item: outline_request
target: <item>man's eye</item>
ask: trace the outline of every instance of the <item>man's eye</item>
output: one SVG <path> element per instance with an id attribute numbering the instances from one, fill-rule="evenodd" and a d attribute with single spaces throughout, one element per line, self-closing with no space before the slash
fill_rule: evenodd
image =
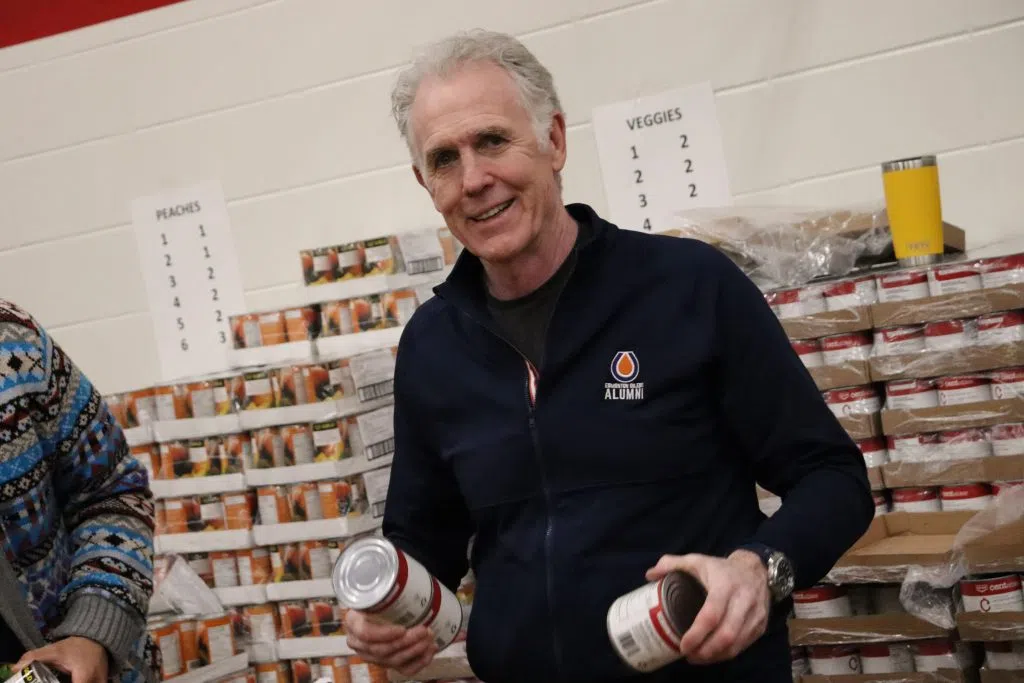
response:
<path id="1" fill-rule="evenodd" d="M 502 145 L 504 142 L 504 138 L 498 135 L 488 135 L 483 137 L 483 142 L 484 146 L 491 147 L 496 147 Z"/>
<path id="2" fill-rule="evenodd" d="M 455 154 L 451 152 L 440 152 L 434 156 L 434 167 L 439 168 L 447 165 L 451 163 L 455 160 Z"/>

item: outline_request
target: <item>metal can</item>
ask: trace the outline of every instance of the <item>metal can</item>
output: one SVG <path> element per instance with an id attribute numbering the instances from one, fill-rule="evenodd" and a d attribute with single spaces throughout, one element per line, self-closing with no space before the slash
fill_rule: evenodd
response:
<path id="1" fill-rule="evenodd" d="M 346 442 L 348 422 L 344 420 L 333 419 L 328 421 L 311 424 L 313 446 L 315 451 L 314 458 L 317 462 L 341 460 L 347 454 Z"/>
<path id="2" fill-rule="evenodd" d="M 201 531 L 224 530 L 226 526 L 224 502 L 220 494 L 210 494 L 199 497 L 199 501 L 201 524 Z"/>
<path id="3" fill-rule="evenodd" d="M 307 401 L 312 402 L 330 401 L 342 398 L 340 392 L 331 382 L 330 370 L 327 364 L 321 363 L 303 367 L 302 373 Z"/>
<path id="4" fill-rule="evenodd" d="M 290 342 L 307 341 L 319 338 L 321 329 L 321 313 L 318 305 L 310 305 L 284 310 L 284 317 L 287 340 Z"/>
<path id="5" fill-rule="evenodd" d="M 820 289 L 802 288 L 791 288 L 767 293 L 766 300 L 778 318 L 783 319 L 794 318 L 825 310 L 824 298 Z"/>
<path id="6" fill-rule="evenodd" d="M 939 399 L 935 381 L 923 379 L 892 380 L 886 384 L 886 408 L 892 410 L 899 410 L 938 407 Z"/>
<path id="7" fill-rule="evenodd" d="M 209 558 L 212 566 L 213 580 L 214 587 L 221 588 L 237 587 L 240 583 L 237 558 L 233 552 L 227 551 L 210 552 Z"/>
<path id="8" fill-rule="evenodd" d="M 976 483 L 960 485 L 947 485 L 940 488 L 941 507 L 943 511 L 980 510 L 986 507 L 992 499 L 991 488 L 985 484 Z"/>
<path id="9" fill-rule="evenodd" d="M 969 345 L 973 345 L 977 340 L 977 325 L 974 319 L 957 319 L 927 323 L 924 328 L 926 349 L 932 351 L 956 350 Z"/>
<path id="10" fill-rule="evenodd" d="M 842 280 L 828 285 L 822 290 L 827 311 L 834 311 L 863 306 L 868 306 L 878 302 L 877 286 L 874 276 L 863 276 Z"/>
<path id="11" fill-rule="evenodd" d="M 182 655 L 181 635 L 177 623 L 173 622 L 159 624 L 152 632 L 152 637 L 161 656 L 161 680 L 167 680 L 180 675 L 186 671 Z"/>
<path id="12" fill-rule="evenodd" d="M 333 282 L 337 279 L 338 271 L 338 259 L 334 247 L 321 247 L 319 248 L 300 251 L 300 259 L 305 285 L 312 285 Z"/>
<path id="13" fill-rule="evenodd" d="M 929 271 L 928 275 L 930 296 L 935 296 L 981 290 L 982 286 L 981 276 L 977 265 L 972 262 L 936 266 Z"/>
<path id="14" fill-rule="evenodd" d="M 311 632 L 308 609 L 306 603 L 298 601 L 280 602 L 278 608 L 280 620 L 280 634 L 282 638 L 299 638 L 309 636 Z"/>
<path id="15" fill-rule="evenodd" d="M 679 643 L 704 604 L 707 592 L 698 580 L 687 572 L 675 571 L 656 581 L 650 582 L 617 598 L 607 612 L 606 627 L 611 642 L 617 654 L 632 669 L 642 672 L 653 671 L 681 658 Z"/>
<path id="16" fill-rule="evenodd" d="M 895 510 L 905 512 L 937 512 L 941 510 L 941 505 L 937 488 L 902 488 L 894 489 L 892 495 Z"/>
<path id="17" fill-rule="evenodd" d="M 888 454 L 885 440 L 880 437 L 858 441 L 857 444 L 863 455 L 865 460 L 865 464 L 867 468 L 879 467 L 888 462 Z"/>
<path id="18" fill-rule="evenodd" d="M 243 620 L 248 626 L 251 641 L 255 643 L 273 643 L 277 641 L 279 629 L 279 616 L 274 604 L 267 603 L 242 607 Z"/>
<path id="19" fill-rule="evenodd" d="M 311 635 L 317 636 L 343 635 L 343 620 L 341 608 L 336 601 L 318 599 L 310 602 L 309 611 L 311 622 Z"/>
<path id="20" fill-rule="evenodd" d="M 278 427 L 266 427 L 253 432 L 252 438 L 254 445 L 254 466 L 258 469 L 262 469 L 286 466 L 289 464 L 287 458 L 285 446 L 281 431 Z"/>
<path id="21" fill-rule="evenodd" d="M 285 448 L 285 462 L 290 465 L 310 464 L 316 461 L 316 455 L 312 430 L 308 424 L 296 424 L 281 427 L 281 434 Z"/>
<path id="22" fill-rule="evenodd" d="M 941 459 L 944 457 L 944 449 L 941 443 L 939 433 L 920 433 L 908 435 L 890 436 L 888 449 L 891 461 L 896 462 L 918 462 Z"/>
<path id="23" fill-rule="evenodd" d="M 980 260 L 979 265 L 983 287 L 988 288 L 1001 287 L 1018 283 L 1024 283 L 1024 253 Z"/>
<path id="24" fill-rule="evenodd" d="M 255 491 L 249 490 L 242 492 L 223 494 L 222 499 L 224 507 L 225 521 L 225 528 L 233 530 L 239 530 L 250 529 L 253 524 L 253 519 L 256 502 Z"/>
<path id="25" fill-rule="evenodd" d="M 179 441 L 172 441 L 159 444 L 160 479 L 171 480 L 190 476 L 193 469 L 187 442 Z"/>
<path id="26" fill-rule="evenodd" d="M 308 404 L 309 400 L 303 366 L 292 365 L 279 368 L 275 372 L 277 381 L 275 387 L 277 393 L 275 397 L 275 406 L 282 407 Z"/>
<path id="27" fill-rule="evenodd" d="M 858 650 L 855 646 L 845 645 L 821 645 L 808 647 L 811 674 L 827 676 L 850 674 L 859 674 L 861 670 L 861 663 Z"/>
<path id="28" fill-rule="evenodd" d="M 269 583 L 272 575 L 272 568 L 270 555 L 266 547 L 257 547 L 238 551 L 237 556 L 240 585 L 260 585 Z"/>
<path id="29" fill-rule="evenodd" d="M 313 580 L 330 579 L 333 566 L 328 542 L 320 540 L 306 541 L 299 544 L 301 563 L 301 572 L 303 576 Z"/>
<path id="30" fill-rule="evenodd" d="M 302 580 L 304 578 L 302 574 L 300 547 L 296 544 L 286 544 L 277 546 L 268 547 L 272 574 L 271 581 L 277 583 Z"/>
<path id="31" fill-rule="evenodd" d="M 415 290 L 409 289 L 403 289 L 389 292 L 384 294 L 382 300 L 382 306 L 385 317 L 385 325 L 389 327 L 404 326 L 412 317 L 418 306 Z"/>
<path id="32" fill-rule="evenodd" d="M 846 588 L 842 586 L 824 584 L 820 584 L 809 589 L 792 592 L 793 607 L 796 617 L 800 619 L 811 619 L 853 616 L 852 605 Z"/>
<path id="33" fill-rule="evenodd" d="M 1024 367 L 1016 367 L 997 370 L 992 372 L 990 377 L 992 398 L 996 400 L 1016 399 L 1024 398 Z"/>
<path id="34" fill-rule="evenodd" d="M 1024 612 L 1024 593 L 1020 576 L 1013 574 L 992 577 L 976 578 L 967 578 L 960 581 L 960 589 L 966 612 Z"/>
<path id="35" fill-rule="evenodd" d="M 989 379 L 981 375 L 964 375 L 938 378 L 937 382 L 939 403 L 940 406 L 950 406 L 976 403 L 991 400 L 992 396 Z"/>
<path id="36" fill-rule="evenodd" d="M 355 331 L 352 312 L 349 300 L 340 300 L 326 303 L 321 305 L 321 337 L 337 336 L 351 333 Z"/>
<path id="37" fill-rule="evenodd" d="M 927 350 L 923 325 L 894 327 L 875 330 L 874 335 L 874 354 L 884 356 L 911 353 L 916 353 Z"/>
<path id="38" fill-rule="evenodd" d="M 1015 343 L 1024 341 L 1024 314 L 1020 311 L 1006 311 L 1006 312 L 983 315 L 978 318 L 978 343 L 982 345 L 994 345 Z"/>
<path id="39" fill-rule="evenodd" d="M 983 429 L 979 428 L 968 428 L 970 429 L 952 430 L 939 433 L 940 452 L 944 459 L 955 460 L 988 458 L 992 454 L 991 446 Z"/>
<path id="40" fill-rule="evenodd" d="M 909 270 L 880 275 L 876 278 L 879 302 L 883 303 L 909 301 L 929 297 L 929 291 L 927 270 Z"/>
<path id="41" fill-rule="evenodd" d="M 157 420 L 156 412 L 155 393 L 155 388 L 147 388 L 131 392 L 128 396 L 126 408 L 127 410 L 127 419 L 129 428 L 149 424 Z"/>
<path id="42" fill-rule="evenodd" d="M 235 637 L 231 616 L 226 614 L 202 618 L 197 619 L 197 635 L 200 666 L 205 666 L 231 658 L 236 654 Z"/>
<path id="43" fill-rule="evenodd" d="M 341 245 L 337 245 L 334 249 L 337 255 L 338 269 L 338 280 L 344 280 L 364 276 L 364 254 L 363 256 L 364 246 L 362 242 L 351 242 Z"/>
<path id="44" fill-rule="evenodd" d="M 997 456 L 1006 456 L 1024 454 L 1024 423 L 1008 423 L 990 427 L 988 434 L 993 454 Z"/>
<path id="45" fill-rule="evenodd" d="M 358 332 L 384 328 L 384 318 L 382 304 L 380 295 L 375 294 L 350 300 L 354 329 Z"/>
<path id="46" fill-rule="evenodd" d="M 911 646 L 914 658 L 916 672 L 933 672 L 945 669 L 958 670 L 963 668 L 963 663 L 952 640 L 948 639 L 934 639 L 930 640 L 913 642 Z"/>
<path id="47" fill-rule="evenodd" d="M 857 414 L 871 414 L 879 412 L 882 406 L 881 400 L 876 389 L 871 384 L 857 387 L 837 389 L 824 392 L 825 401 L 836 417 L 844 417 Z"/>
<path id="48" fill-rule="evenodd" d="M 799 681 L 801 677 L 810 674 L 810 665 L 808 660 L 806 651 L 801 647 L 790 647 L 791 661 L 791 670 L 794 681 Z"/>
<path id="49" fill-rule="evenodd" d="M 276 373 L 260 370 L 243 374 L 245 398 L 244 396 L 243 410 L 263 409 L 276 407 L 276 398 L 278 394 Z"/>
<path id="50" fill-rule="evenodd" d="M 821 341 L 822 355 L 825 365 L 837 365 L 847 362 L 854 361 L 867 360 L 871 354 L 872 346 L 872 339 L 868 334 L 860 332 L 853 332 L 825 337 Z"/>
<path id="51" fill-rule="evenodd" d="M 910 673 L 915 671 L 912 653 L 908 645 L 885 643 L 870 643 L 859 646 L 863 674 L 877 674 Z"/>
<path id="52" fill-rule="evenodd" d="M 190 418 L 186 385 L 163 385 L 154 388 L 155 404 L 157 420 L 168 421 Z"/>
<path id="53" fill-rule="evenodd" d="M 280 487 L 274 486 L 260 487 L 257 491 L 257 504 L 260 523 L 264 525 L 270 525 L 292 522 L 291 508 L 287 495 Z"/>
<path id="54" fill-rule="evenodd" d="M 236 349 L 251 348 L 257 348 L 262 346 L 262 339 L 260 331 L 259 318 L 256 314 L 240 314 L 229 317 L 229 324 L 232 332 L 233 344 Z"/>
<path id="55" fill-rule="evenodd" d="M 304 482 L 292 485 L 289 491 L 289 499 L 291 507 L 292 521 L 312 521 L 324 519 L 318 487 L 315 482 Z"/>
<path id="56" fill-rule="evenodd" d="M 816 339 L 806 339 L 804 340 L 792 340 L 791 345 L 795 352 L 806 367 L 811 368 L 822 367 L 824 364 L 824 359 L 822 353 L 822 346 L 820 341 Z"/>
<path id="57" fill-rule="evenodd" d="M 385 275 L 399 272 L 399 261 L 397 257 L 398 252 L 396 236 L 381 237 L 365 240 L 363 244 L 363 275 L 368 276 L 381 274 Z"/>

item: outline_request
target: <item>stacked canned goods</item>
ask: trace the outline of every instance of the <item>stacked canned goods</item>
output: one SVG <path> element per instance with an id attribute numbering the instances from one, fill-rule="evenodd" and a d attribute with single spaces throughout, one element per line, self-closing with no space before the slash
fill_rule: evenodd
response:
<path id="1" fill-rule="evenodd" d="M 256 497 L 252 489 L 221 494 L 210 494 L 162 499 L 155 501 L 155 525 L 157 534 L 178 534 L 192 532 L 251 529 L 256 518 Z"/>
<path id="2" fill-rule="evenodd" d="M 405 272 L 411 275 L 440 271 L 445 265 L 453 265 L 462 247 L 446 227 L 435 230 L 423 230 L 335 245 L 324 246 L 301 251 L 300 259 L 305 285 L 318 285 L 364 277 Z"/>
<path id="3" fill-rule="evenodd" d="M 161 655 L 162 664 L 161 677 L 166 680 L 233 657 L 240 652 L 239 643 L 244 636 L 244 627 L 240 614 L 233 609 L 223 613 L 196 617 L 153 617 L 149 619 L 148 629 Z"/>

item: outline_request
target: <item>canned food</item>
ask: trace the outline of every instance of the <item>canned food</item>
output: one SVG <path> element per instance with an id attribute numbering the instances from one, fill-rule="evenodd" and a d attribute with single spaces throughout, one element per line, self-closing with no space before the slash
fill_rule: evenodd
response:
<path id="1" fill-rule="evenodd" d="M 361 277 L 365 274 L 364 267 L 364 247 L 362 242 L 352 242 L 341 245 L 335 246 L 338 262 L 338 280 L 345 280 L 357 277 Z"/>
<path id="2" fill-rule="evenodd" d="M 992 395 L 988 378 L 980 375 L 964 375 L 939 378 L 937 381 L 939 405 L 944 406 L 962 405 L 992 400 Z"/>
<path id="3" fill-rule="evenodd" d="M 696 578 L 686 572 L 675 571 L 658 580 L 650 582 L 616 599 L 609 608 L 606 619 L 606 628 L 612 644 L 620 658 L 634 670 L 642 672 L 653 671 L 681 658 L 679 644 L 683 634 L 687 631 L 706 600 L 706 590 Z"/>
<path id="4" fill-rule="evenodd" d="M 793 607 L 796 617 L 802 619 L 811 619 L 853 616 L 851 601 L 845 587 L 825 584 L 820 584 L 812 588 L 793 592 Z"/>
<path id="5" fill-rule="evenodd" d="M 292 486 L 289 491 L 289 499 L 291 507 L 292 521 L 312 521 L 324 519 L 317 483 L 309 482 L 302 482 Z"/>
<path id="6" fill-rule="evenodd" d="M 136 425 L 130 424 L 128 413 L 128 394 L 112 394 L 102 397 L 107 406 L 108 410 L 119 426 L 123 429 L 128 429 Z"/>
<path id="7" fill-rule="evenodd" d="M 280 602 L 278 606 L 280 621 L 280 632 L 282 638 L 297 638 L 306 637 L 311 634 L 311 627 L 307 605 L 300 601 Z"/>
<path id="8" fill-rule="evenodd" d="M 856 647 L 847 645 L 820 645 L 808 647 L 811 673 L 815 675 L 824 675 L 828 676 L 835 675 L 857 674 L 861 673 L 861 661 Z"/>
<path id="9" fill-rule="evenodd" d="M 767 299 L 769 305 L 780 319 L 794 318 L 821 312 L 826 310 L 825 302 L 822 290 L 816 287 L 802 287 L 775 291 L 768 294 Z"/>
<path id="10" fill-rule="evenodd" d="M 866 360 L 870 357 L 872 348 L 872 339 L 868 334 L 860 332 L 855 332 L 825 337 L 821 340 L 822 355 L 825 365 L 837 365 L 848 362 Z"/>
<path id="11" fill-rule="evenodd" d="M 331 382 L 330 370 L 327 364 L 315 364 L 303 368 L 302 373 L 305 386 L 305 393 L 308 402 L 317 402 L 334 400 L 342 398 L 341 394 Z"/>
<path id="12" fill-rule="evenodd" d="M 936 384 L 933 380 L 919 379 L 889 381 L 886 385 L 887 408 L 891 410 L 901 410 L 938 407 L 939 399 Z"/>
<path id="13" fill-rule="evenodd" d="M 312 429 L 308 424 L 297 424 L 281 427 L 281 434 L 285 448 L 285 462 L 289 465 L 309 464 L 316 461 Z"/>
<path id="14" fill-rule="evenodd" d="M 791 659 L 791 664 L 792 676 L 794 681 L 799 681 L 801 677 L 810 674 L 810 666 L 806 651 L 801 647 L 790 647 Z"/>
<path id="15" fill-rule="evenodd" d="M 197 620 L 198 643 L 200 666 L 205 666 L 231 658 L 236 654 L 235 637 L 231 617 L 228 614 L 202 618 Z"/>
<path id="16" fill-rule="evenodd" d="M 146 470 L 150 479 L 158 479 L 162 476 L 158 447 L 154 444 L 143 444 L 131 448 L 130 451 L 135 460 Z"/>
<path id="17" fill-rule="evenodd" d="M 914 642 L 911 646 L 914 658 L 915 669 L 919 672 L 935 672 L 943 669 L 958 670 L 964 668 L 953 641 L 946 639 L 935 639 L 931 640 Z"/>
<path id="18" fill-rule="evenodd" d="M 239 551 L 236 556 L 238 565 L 240 585 L 262 585 L 270 582 L 272 575 L 271 559 L 267 548 L 258 547 Z"/>
<path id="19" fill-rule="evenodd" d="M 154 534 L 159 535 L 167 533 L 166 507 L 165 500 L 158 499 L 154 501 Z"/>
<path id="20" fill-rule="evenodd" d="M 280 487 L 276 486 L 260 487 L 257 491 L 257 504 L 260 521 L 262 525 L 271 525 L 292 522 L 291 508 L 287 493 Z"/>
<path id="21" fill-rule="evenodd" d="M 206 476 L 209 472 L 211 466 L 209 453 L 206 440 L 202 439 L 192 439 L 184 443 L 184 451 L 179 451 L 177 447 L 181 442 L 176 442 L 172 445 L 171 452 L 172 457 L 177 461 L 172 464 L 175 476 L 179 478 L 184 478 L 200 476 Z M 187 453 L 187 461 L 178 461 L 181 452 Z"/>
<path id="22" fill-rule="evenodd" d="M 214 587 L 214 579 L 212 563 L 208 554 L 204 553 L 192 553 L 184 556 L 184 558 L 195 573 L 209 587 Z"/>
<path id="23" fill-rule="evenodd" d="M 322 336 L 336 336 L 355 332 L 354 319 L 349 300 L 341 300 L 326 303 L 322 305 L 321 310 Z"/>
<path id="24" fill-rule="evenodd" d="M 328 364 L 331 378 L 331 383 L 340 394 L 341 397 L 352 397 L 357 395 L 355 385 L 354 379 L 349 358 L 332 361 Z"/>
<path id="25" fill-rule="evenodd" d="M 243 406 L 243 410 L 262 409 L 277 407 L 275 398 L 280 395 L 277 385 L 276 373 L 261 370 L 243 374 L 245 396 Z"/>
<path id="26" fill-rule="evenodd" d="M 181 653 L 183 666 L 186 671 L 193 671 L 201 666 L 199 655 L 197 624 L 194 620 L 188 618 L 178 619 L 177 623 L 181 641 Z"/>
<path id="27" fill-rule="evenodd" d="M 874 517 L 886 514 L 890 512 L 890 506 L 885 493 L 883 492 L 877 491 L 872 494 L 874 505 Z"/>
<path id="28" fill-rule="evenodd" d="M 367 537 L 353 541 L 342 554 L 332 571 L 332 581 L 335 592 L 342 606 L 367 612 L 381 619 L 401 626 L 410 627 L 422 624 L 432 628 L 439 651 L 448 646 L 458 634 L 462 624 L 462 611 L 456 595 L 435 580 L 419 562 L 383 538 Z"/>
<path id="29" fill-rule="evenodd" d="M 237 378 L 217 378 L 189 383 L 187 387 L 188 406 L 190 415 L 195 418 L 208 418 L 232 413 L 234 409 L 234 394 L 237 389 Z"/>
<path id="30" fill-rule="evenodd" d="M 279 407 L 302 405 L 309 403 L 304 368 L 300 366 L 288 366 L 276 370 L 277 380 L 276 385 L 277 393 L 275 397 L 275 405 Z"/>
<path id="31" fill-rule="evenodd" d="M 385 668 L 378 665 L 367 662 L 361 658 L 353 656 L 348 659 L 350 675 L 352 683 L 389 683 L 389 679 Z"/>
<path id="32" fill-rule="evenodd" d="M 181 636 L 177 623 L 171 622 L 157 626 L 152 633 L 155 644 L 161 655 L 161 680 L 167 680 L 183 674 L 186 670 L 183 662 Z"/>
<path id="33" fill-rule="evenodd" d="M 299 543 L 300 552 L 301 572 L 303 576 L 313 580 L 330 579 L 333 565 L 328 541 L 317 540 Z"/>
<path id="34" fill-rule="evenodd" d="M 337 602 L 325 600 L 312 600 L 309 606 L 309 611 L 311 619 L 311 635 L 316 636 L 327 636 L 343 634 L 343 620 L 341 610 Z"/>
<path id="35" fill-rule="evenodd" d="M 227 529 L 240 530 L 252 528 L 254 513 L 256 506 L 256 499 L 254 490 L 242 492 L 223 494 L 223 500 L 225 519 L 225 525 Z"/>
<path id="36" fill-rule="evenodd" d="M 179 419 L 185 419 L 190 417 L 187 389 L 185 385 L 166 385 L 154 387 L 154 396 L 157 419 L 161 421 L 171 421 Z"/>
<path id="37" fill-rule="evenodd" d="M 1002 287 L 1013 284 L 1024 283 L 1024 253 L 1020 253 L 1001 257 L 984 259 L 979 262 L 979 266 L 983 287 L 988 288 Z"/>
<path id="38" fill-rule="evenodd" d="M 910 673 L 915 671 L 913 657 L 910 646 L 905 644 L 872 643 L 859 646 L 863 674 L 877 674 Z"/>
<path id="39" fill-rule="evenodd" d="M 928 297 L 930 293 L 929 288 L 927 270 L 907 270 L 877 276 L 878 296 L 879 302 L 886 303 L 914 300 Z"/>
<path id="40" fill-rule="evenodd" d="M 321 329 L 321 314 L 318 306 L 312 305 L 284 310 L 284 317 L 287 341 L 292 342 L 307 341 L 319 338 Z"/>
<path id="41" fill-rule="evenodd" d="M 381 299 L 380 295 L 370 295 L 365 297 L 351 299 L 350 303 L 353 319 L 353 324 L 355 331 L 365 331 L 384 328 L 384 318 Z"/>
<path id="42" fill-rule="evenodd" d="M 1024 640 L 1011 641 L 991 642 L 984 643 L 986 667 L 991 670 L 1000 671 L 1024 671 Z"/>
<path id="43" fill-rule="evenodd" d="M 966 612 L 1024 612 L 1024 595 L 1020 576 L 1013 574 L 1007 574 L 999 576 L 960 580 L 960 588 Z"/>
<path id="44" fill-rule="evenodd" d="M 318 489 L 322 511 L 325 519 L 334 519 L 356 514 L 358 510 L 354 487 L 349 479 L 334 481 L 322 481 L 318 483 Z"/>
<path id="45" fill-rule="evenodd" d="M 937 512 L 941 510 L 941 505 L 937 488 L 899 488 L 892 491 L 893 502 L 895 511 L 912 512 Z"/>
<path id="46" fill-rule="evenodd" d="M 260 327 L 260 320 L 258 315 L 252 314 L 241 314 L 239 315 L 230 316 L 229 321 L 232 333 L 234 347 L 238 349 L 249 348 L 257 348 L 263 345 Z"/>
<path id="47" fill-rule="evenodd" d="M 381 237 L 367 240 L 363 244 L 363 274 L 369 276 L 381 274 L 385 275 L 399 272 L 398 266 L 399 262 L 397 256 L 397 239 L 393 237 Z"/>
<path id="48" fill-rule="evenodd" d="M 926 349 L 939 351 L 954 350 L 975 344 L 977 340 L 977 324 L 975 320 L 967 319 L 960 319 L 927 323 L 924 328 Z"/>
<path id="49" fill-rule="evenodd" d="M 931 296 L 960 293 L 980 290 L 982 286 L 982 279 L 977 265 L 973 263 L 960 263 L 956 264 L 934 266 L 928 273 L 929 291 Z"/>
<path id="50" fill-rule="evenodd" d="M 1020 311 L 1008 311 L 980 316 L 978 320 L 978 343 L 982 345 L 993 345 L 1014 343 L 1024 341 L 1024 314 Z"/>
<path id="51" fill-rule="evenodd" d="M 321 675 L 325 678 L 329 678 L 334 683 L 352 683 L 349 667 L 348 658 L 344 657 L 326 657 L 320 659 Z"/>
<path id="52" fill-rule="evenodd" d="M 939 434 L 939 439 L 941 451 L 944 458 L 954 460 L 988 458 L 992 453 L 985 431 L 979 428 L 946 431 Z"/>
<path id="53" fill-rule="evenodd" d="M 973 483 L 975 484 L 951 485 L 944 486 L 940 488 L 941 507 L 943 511 L 981 510 L 985 508 L 992 499 L 991 489 L 987 484 Z"/>
<path id="54" fill-rule="evenodd" d="M 347 429 L 348 425 L 347 421 L 334 419 L 326 422 L 316 423 L 311 426 L 313 446 L 315 451 L 314 458 L 317 462 L 330 461 L 337 461 L 348 455 L 346 445 Z"/>
<path id="55" fill-rule="evenodd" d="M 275 661 L 256 664 L 256 671 L 257 683 L 291 683 L 290 669 L 286 662 Z"/>
<path id="56" fill-rule="evenodd" d="M 994 426 L 989 429 L 988 434 L 993 455 L 1000 456 L 1006 456 L 1024 454 L 1024 423 L 1010 423 Z"/>
<path id="57" fill-rule="evenodd" d="M 291 683 L 310 683 L 319 678 L 319 665 L 317 665 L 315 673 L 310 661 L 302 659 L 295 659 L 290 661 Z"/>
<path id="58" fill-rule="evenodd" d="M 186 497 L 181 499 L 187 522 L 187 526 L 188 532 L 198 532 L 204 530 L 203 512 L 200 498 L 196 497 Z"/>
<path id="59" fill-rule="evenodd" d="M 1024 367 L 1015 367 L 995 371 L 990 374 L 992 399 L 998 400 L 1015 399 L 1024 398 Z"/>
<path id="60" fill-rule="evenodd" d="M 920 433 L 916 434 L 889 437 L 889 450 L 891 461 L 919 462 L 943 459 L 945 452 L 938 433 Z"/>
<path id="61" fill-rule="evenodd" d="M 188 533 L 188 520 L 184 500 L 180 498 L 163 500 L 164 516 L 164 533 L 171 534 Z"/>
<path id="62" fill-rule="evenodd" d="M 923 325 L 896 327 L 874 330 L 874 354 L 881 356 L 895 355 L 920 352 L 926 350 L 926 345 Z"/>
<path id="63" fill-rule="evenodd" d="M 259 314 L 259 324 L 262 343 L 262 346 L 267 346 L 281 344 L 287 342 L 287 336 L 284 317 L 282 311 L 273 311 Z"/>
<path id="64" fill-rule="evenodd" d="M 254 466 L 252 440 L 248 432 L 230 434 L 222 437 L 224 457 L 226 461 L 227 472 L 236 473 Z"/>
<path id="65" fill-rule="evenodd" d="M 269 548 L 270 561 L 272 572 L 272 582 L 276 583 L 303 580 L 300 550 L 298 544 L 284 544 L 286 545 L 273 546 Z"/>
<path id="66" fill-rule="evenodd" d="M 253 432 L 255 468 L 260 469 L 288 466 L 289 463 L 284 442 L 281 431 L 278 427 L 266 427 Z"/>
<path id="67" fill-rule="evenodd" d="M 800 359 L 807 368 L 815 368 L 824 366 L 821 342 L 816 339 L 810 339 L 806 340 L 792 340 L 790 344 Z"/>
<path id="68" fill-rule="evenodd" d="M 201 531 L 219 530 L 224 530 L 226 526 L 224 502 L 220 494 L 209 494 L 199 497 L 201 521 L 202 524 Z"/>
<path id="69" fill-rule="evenodd" d="M 151 388 L 133 391 L 128 395 L 127 406 L 127 419 L 129 428 L 131 428 L 151 423 L 157 420 L 155 393 L 155 389 Z"/>
<path id="70" fill-rule="evenodd" d="M 874 276 L 863 276 L 839 281 L 826 286 L 823 291 L 824 300 L 828 311 L 833 311 L 875 304 L 878 300 L 877 286 Z"/>
<path id="71" fill-rule="evenodd" d="M 881 437 L 858 441 L 857 444 L 864 456 L 866 467 L 870 468 L 882 466 L 888 461 L 888 455 L 885 441 Z"/>
<path id="72" fill-rule="evenodd" d="M 242 607 L 243 620 L 248 626 L 251 641 L 255 643 L 272 643 L 277 641 L 279 629 L 279 617 L 275 605 L 265 603 Z"/>
<path id="73" fill-rule="evenodd" d="M 214 588 L 223 588 L 236 587 L 240 585 L 238 566 L 236 555 L 232 552 L 228 551 L 219 551 L 215 552 L 211 552 L 209 556 L 212 567 L 213 579 Z"/>
<path id="74" fill-rule="evenodd" d="M 313 285 L 334 282 L 338 275 L 338 257 L 334 247 L 321 247 L 314 249 L 300 251 L 300 259 L 302 267 L 305 285 Z"/>
<path id="75" fill-rule="evenodd" d="M 879 396 L 875 388 L 869 384 L 864 386 L 831 390 L 824 392 L 824 398 L 829 407 L 837 417 L 844 417 L 857 414 L 871 414 L 879 412 L 882 406 Z"/>
<path id="76" fill-rule="evenodd" d="M 418 306 L 415 290 L 409 289 L 403 289 L 385 293 L 382 298 L 382 306 L 385 317 L 385 327 L 404 326 L 412 317 Z"/>

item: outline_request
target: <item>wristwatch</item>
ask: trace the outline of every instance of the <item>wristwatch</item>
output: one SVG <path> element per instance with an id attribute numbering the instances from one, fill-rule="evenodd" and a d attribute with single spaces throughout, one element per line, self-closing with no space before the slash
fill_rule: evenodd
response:
<path id="1" fill-rule="evenodd" d="M 784 553 L 759 543 L 747 543 L 737 549 L 748 550 L 758 555 L 767 570 L 768 578 L 767 582 L 773 603 L 777 603 L 787 598 L 793 592 L 795 581 L 795 574 L 791 561 Z"/>

